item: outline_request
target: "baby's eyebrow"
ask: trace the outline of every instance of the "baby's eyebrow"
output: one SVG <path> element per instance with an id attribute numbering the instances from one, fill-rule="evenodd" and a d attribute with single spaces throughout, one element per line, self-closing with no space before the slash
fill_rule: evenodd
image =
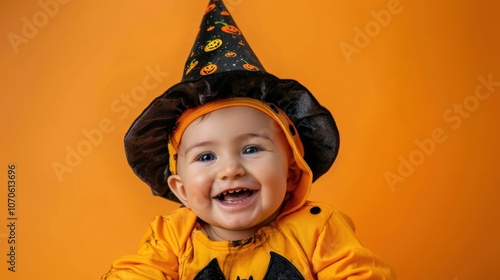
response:
<path id="1" fill-rule="evenodd" d="M 246 133 L 248 134 L 243 134 L 237 137 L 240 140 L 255 138 L 260 138 L 269 141 L 273 142 L 273 138 L 268 135 L 269 134 L 263 133 Z"/>
<path id="2" fill-rule="evenodd" d="M 203 142 L 198 142 L 191 145 L 187 147 L 183 153 L 186 154 L 188 154 L 190 150 L 194 149 L 195 148 L 206 146 L 213 144 L 213 141 L 201 141 Z"/>

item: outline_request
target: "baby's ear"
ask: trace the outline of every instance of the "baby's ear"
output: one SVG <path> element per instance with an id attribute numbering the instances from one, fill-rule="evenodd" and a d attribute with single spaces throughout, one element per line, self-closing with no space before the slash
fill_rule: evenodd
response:
<path id="1" fill-rule="evenodd" d="M 189 208 L 188 200 L 185 188 L 181 178 L 179 175 L 170 175 L 167 180 L 168 185 L 170 189 L 181 202 L 184 205 Z"/>
<path id="2" fill-rule="evenodd" d="M 287 179 L 287 192 L 291 192 L 295 190 L 295 189 L 299 183 L 302 174 L 302 170 L 299 168 L 294 159 L 292 160 L 294 161 L 290 162 L 289 167 Z"/>

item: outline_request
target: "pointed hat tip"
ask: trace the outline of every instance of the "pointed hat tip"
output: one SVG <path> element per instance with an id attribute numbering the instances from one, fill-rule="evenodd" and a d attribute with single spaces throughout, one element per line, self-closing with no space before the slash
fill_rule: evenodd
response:
<path id="1" fill-rule="evenodd" d="M 222 1 L 218 0 L 211 0 L 205 11 L 197 36 L 185 66 L 182 81 L 189 81 L 198 79 L 209 75 L 239 71 L 266 72 L 263 66 L 251 48 L 226 7 Z"/>

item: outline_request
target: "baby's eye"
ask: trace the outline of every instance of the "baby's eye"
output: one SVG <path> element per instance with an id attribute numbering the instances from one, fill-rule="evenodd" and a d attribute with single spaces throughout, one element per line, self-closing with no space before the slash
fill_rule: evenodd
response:
<path id="1" fill-rule="evenodd" d="M 248 146 L 244 148 L 243 153 L 245 154 L 249 154 L 256 153 L 262 150 L 259 146 Z"/>
<path id="2" fill-rule="evenodd" d="M 196 160 L 197 161 L 202 161 L 202 162 L 206 161 L 210 161 L 215 159 L 215 155 L 211 153 L 203 153 L 197 157 Z"/>

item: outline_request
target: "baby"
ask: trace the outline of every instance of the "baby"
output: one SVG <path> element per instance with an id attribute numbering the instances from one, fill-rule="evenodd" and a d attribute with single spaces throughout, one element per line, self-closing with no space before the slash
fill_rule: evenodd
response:
<path id="1" fill-rule="evenodd" d="M 279 79 L 265 71 L 221 1 L 211 0 L 207 9 L 196 41 L 185 69 L 183 80 L 152 102 L 132 125 L 125 138 L 125 145 L 128 161 L 135 173 L 152 188 L 154 194 L 182 203 L 182 207 L 167 215 L 155 217 L 144 237 L 137 254 L 123 257 L 114 262 L 111 270 L 101 279 L 359 279 L 395 279 L 393 271 L 374 254 L 362 246 L 355 236 L 351 220 L 331 206 L 307 200 L 313 182 L 330 168 L 338 152 L 339 142 L 338 130 L 329 111 L 320 105 L 308 90 L 296 81 Z"/>

